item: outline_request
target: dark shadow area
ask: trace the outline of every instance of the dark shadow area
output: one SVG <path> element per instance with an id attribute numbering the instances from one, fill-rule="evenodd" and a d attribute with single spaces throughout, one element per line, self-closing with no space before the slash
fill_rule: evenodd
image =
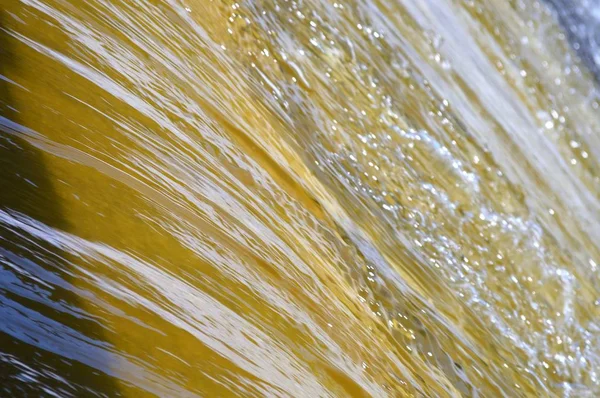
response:
<path id="1" fill-rule="evenodd" d="M 566 34 L 571 45 L 575 50 L 585 65 L 591 72 L 597 84 L 600 84 L 600 20 L 595 16 L 593 8 L 595 6 L 600 13 L 600 5 L 597 0 L 544 0 L 555 12 L 562 27 Z"/>
<path id="2" fill-rule="evenodd" d="M 34 220 L 63 231 L 69 231 L 69 225 L 66 221 L 44 162 L 44 153 L 26 141 L 16 126 L 28 126 L 30 115 L 19 112 L 19 103 L 24 100 L 35 101 L 36 96 L 28 94 L 27 82 L 19 80 L 21 63 L 18 40 L 9 33 L 21 23 L 11 14 L 0 8 L 0 397 L 49 396 L 120 396 L 115 380 L 96 368 L 108 369 L 110 364 L 101 363 L 103 357 L 93 354 L 102 351 L 102 347 L 83 353 L 79 351 L 105 344 L 103 326 L 85 311 L 80 298 L 73 292 L 72 273 L 69 264 L 69 253 L 63 253 L 38 235 L 29 234 L 13 219 Z M 94 358 L 95 367 L 84 364 L 75 359 L 80 357 Z M 86 343 L 68 341 L 71 335 L 80 336 Z M 44 83 L 44 70 L 40 67 L 39 80 Z"/>

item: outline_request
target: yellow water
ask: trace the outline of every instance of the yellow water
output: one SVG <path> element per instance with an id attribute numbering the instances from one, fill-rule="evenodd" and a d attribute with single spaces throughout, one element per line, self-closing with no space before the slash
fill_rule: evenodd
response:
<path id="1" fill-rule="evenodd" d="M 600 281 L 597 266 L 600 262 L 600 101 L 594 78 L 579 61 L 560 25 L 543 2 L 510 0 L 260 0 L 235 2 L 228 0 L 1 0 L 0 31 L 0 391 L 3 396 L 141 396 L 442 397 L 592 397 L 600 395 Z"/>

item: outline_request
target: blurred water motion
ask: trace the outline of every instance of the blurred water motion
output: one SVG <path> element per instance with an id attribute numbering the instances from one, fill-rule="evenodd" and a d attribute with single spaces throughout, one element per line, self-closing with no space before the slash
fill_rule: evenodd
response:
<path id="1" fill-rule="evenodd" d="M 295 0 L 212 1 L 208 0 L 3 0 L 0 23 L 0 396 L 235 396 L 594 397 L 600 395 L 600 303 L 598 267 L 600 260 L 600 100 L 597 85 L 597 9 L 592 2 L 502 0 Z"/>

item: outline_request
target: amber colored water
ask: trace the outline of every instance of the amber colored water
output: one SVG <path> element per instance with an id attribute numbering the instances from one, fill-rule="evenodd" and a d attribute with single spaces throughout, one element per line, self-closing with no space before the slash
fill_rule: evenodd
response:
<path id="1" fill-rule="evenodd" d="M 227 0 L 1 0 L 0 25 L 0 396 L 322 397 L 594 397 L 600 395 L 600 116 L 597 84 L 548 5 L 537 1 L 477 0 L 259 0 L 234 2 Z"/>

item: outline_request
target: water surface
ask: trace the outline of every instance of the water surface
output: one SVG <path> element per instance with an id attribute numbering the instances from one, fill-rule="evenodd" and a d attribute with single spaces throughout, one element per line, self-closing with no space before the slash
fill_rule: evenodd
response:
<path id="1" fill-rule="evenodd" d="M 6 396 L 237 396 L 592 397 L 600 394 L 600 302 L 598 270 L 600 259 L 600 125 L 598 92 L 589 56 L 570 47 L 575 39 L 561 27 L 560 2 L 481 0 L 217 1 L 3 0 L 0 27 L 0 389 Z"/>

